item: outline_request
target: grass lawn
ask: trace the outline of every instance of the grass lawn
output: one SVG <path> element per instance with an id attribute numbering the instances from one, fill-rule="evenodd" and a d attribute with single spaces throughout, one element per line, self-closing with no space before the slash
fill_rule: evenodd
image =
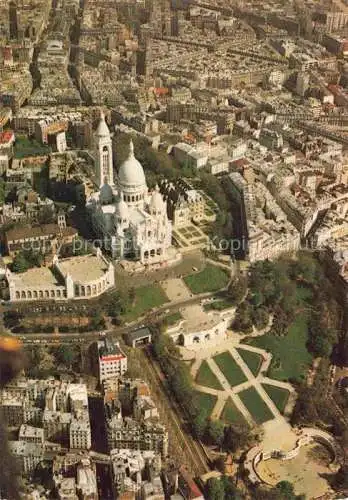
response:
<path id="1" fill-rule="evenodd" d="M 261 424 L 273 418 L 273 414 L 257 391 L 254 387 L 251 387 L 237 394 L 250 413 L 252 417 L 257 424 Z"/>
<path id="2" fill-rule="evenodd" d="M 152 308 L 160 306 L 169 301 L 162 289 L 159 285 L 151 285 L 140 287 L 135 289 L 135 298 L 134 303 L 124 316 L 125 321 L 131 321 L 136 319 L 152 309 Z"/>
<path id="3" fill-rule="evenodd" d="M 243 372 L 230 353 L 226 351 L 218 355 L 213 358 L 216 363 L 227 380 L 232 387 L 236 386 L 246 381 L 247 379 Z"/>
<path id="4" fill-rule="evenodd" d="M 246 424 L 246 422 L 243 416 L 235 405 L 231 398 L 229 398 L 226 403 L 221 414 L 220 418 L 224 423 L 229 424 Z"/>
<path id="5" fill-rule="evenodd" d="M 263 387 L 274 403 L 280 412 L 283 413 L 289 398 L 289 391 L 285 389 L 271 385 L 266 384 L 262 384 Z"/>
<path id="6" fill-rule="evenodd" d="M 277 336 L 271 333 L 265 335 L 257 338 L 249 339 L 248 344 L 265 349 L 273 354 L 272 362 L 268 372 L 268 376 L 273 379 L 285 381 L 289 379 L 303 380 L 308 368 L 312 361 L 312 356 L 307 350 L 306 345 L 308 338 L 308 330 L 307 321 L 304 315 L 299 315 L 288 329 L 287 335 L 283 336 Z"/>
<path id="7" fill-rule="evenodd" d="M 217 397 L 209 394 L 197 391 L 194 397 L 195 401 L 195 402 L 200 409 L 205 409 L 207 413 L 208 416 L 210 416 L 214 408 L 217 401 Z"/>
<path id="8" fill-rule="evenodd" d="M 173 325 L 182 319 L 182 316 L 180 312 L 176 312 L 174 313 L 169 315 L 165 317 L 165 320 L 168 326 L 172 326 Z"/>
<path id="9" fill-rule="evenodd" d="M 213 292 L 217 291 L 228 285 L 229 279 L 227 272 L 220 268 L 212 265 L 207 265 L 203 271 L 195 273 L 185 277 L 184 280 L 191 292 L 195 294 Z"/>
<path id="10" fill-rule="evenodd" d="M 255 378 L 257 376 L 261 367 L 262 363 L 262 356 L 259 354 L 245 349 L 239 348 L 237 348 L 237 350 L 243 360 L 247 365 L 251 371 Z"/>
<path id="11" fill-rule="evenodd" d="M 234 304 L 233 303 L 227 300 L 223 299 L 211 303 L 209 304 L 204 305 L 204 310 L 207 311 L 215 310 L 218 311 L 224 310 L 230 308 L 234 306 Z"/>
<path id="12" fill-rule="evenodd" d="M 219 381 L 215 375 L 212 371 L 207 362 L 207 361 L 204 360 L 200 366 L 200 367 L 197 373 L 196 378 L 195 380 L 197 384 L 218 390 L 223 390 L 223 389 Z"/>

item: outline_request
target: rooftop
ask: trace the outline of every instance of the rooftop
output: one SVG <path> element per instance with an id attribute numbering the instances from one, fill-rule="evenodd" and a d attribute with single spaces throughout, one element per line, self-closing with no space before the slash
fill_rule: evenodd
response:
<path id="1" fill-rule="evenodd" d="M 105 338 L 103 341 L 99 341 L 98 343 L 98 347 L 99 353 L 101 359 L 110 357 L 125 358 L 125 355 L 121 349 L 118 343 L 114 343 L 109 340 Z"/>
<path id="2" fill-rule="evenodd" d="M 41 238 L 45 236 L 51 236 L 58 235 L 61 231 L 63 236 L 72 236 L 78 233 L 75 229 L 69 226 L 61 230 L 57 224 L 46 224 L 38 226 L 28 226 L 16 228 L 11 229 L 6 232 L 6 237 L 7 241 L 12 241 L 24 239 L 30 239 Z"/>
<path id="3" fill-rule="evenodd" d="M 19 274 L 11 273 L 11 281 L 14 282 L 15 286 L 21 288 L 33 288 L 38 287 L 42 288 L 56 286 L 62 286 L 62 283 L 59 282 L 57 278 L 52 272 L 50 268 L 44 267 L 36 268 L 29 269 L 25 272 Z"/>
<path id="4" fill-rule="evenodd" d="M 58 265 L 60 270 L 65 277 L 69 273 L 74 282 L 85 283 L 97 280 L 103 277 L 108 268 L 107 262 L 95 255 L 91 255 L 79 256 L 60 260 Z"/>

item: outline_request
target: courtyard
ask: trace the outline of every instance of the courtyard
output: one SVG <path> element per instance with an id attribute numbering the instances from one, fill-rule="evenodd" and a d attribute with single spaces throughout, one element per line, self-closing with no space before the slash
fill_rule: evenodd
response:
<path id="1" fill-rule="evenodd" d="M 190 250 L 194 249 L 203 248 L 208 244 L 209 238 L 199 227 L 194 225 L 191 223 L 184 227 L 175 228 L 173 231 L 173 238 L 180 249 L 185 250 Z"/>
<path id="2" fill-rule="evenodd" d="M 326 474 L 331 476 L 332 472 L 329 466 L 331 461 L 329 450 L 321 444 L 315 443 L 311 443 L 301 448 L 297 456 L 290 460 L 280 460 L 271 458 L 265 461 L 261 461 L 257 467 L 257 473 L 265 482 L 271 485 L 275 485 L 281 481 L 290 481 L 294 486 L 294 490 L 297 495 L 303 494 L 308 498 L 319 498 L 329 491 L 328 483 L 325 477 Z"/>

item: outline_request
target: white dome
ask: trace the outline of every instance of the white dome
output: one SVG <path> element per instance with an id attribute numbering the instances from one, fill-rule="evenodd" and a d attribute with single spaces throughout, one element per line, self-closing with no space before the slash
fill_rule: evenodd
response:
<path id="1" fill-rule="evenodd" d="M 129 213 L 128 207 L 124 200 L 121 197 L 120 201 L 117 202 L 116 207 L 116 212 L 121 219 L 128 219 Z"/>
<path id="2" fill-rule="evenodd" d="M 130 146 L 130 150 L 129 155 L 127 159 L 121 166 L 118 173 L 119 179 L 120 184 L 126 186 L 141 186 L 146 185 L 146 181 L 144 171 L 142 166 L 139 161 L 135 158 L 134 153 L 134 148 L 132 140 Z"/>
<path id="3" fill-rule="evenodd" d="M 96 133 L 96 136 L 99 138 L 105 138 L 105 137 L 109 138 L 110 136 L 110 132 L 108 127 L 106 123 L 104 114 L 102 112 L 101 117 Z"/>
<path id="4" fill-rule="evenodd" d="M 150 203 L 150 207 L 151 211 L 153 211 L 160 212 L 164 210 L 164 201 L 162 196 L 159 190 L 157 185 L 156 188 L 152 195 Z"/>

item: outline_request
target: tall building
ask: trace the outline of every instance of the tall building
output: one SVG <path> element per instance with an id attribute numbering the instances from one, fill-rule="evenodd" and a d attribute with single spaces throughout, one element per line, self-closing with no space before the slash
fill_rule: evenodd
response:
<path id="1" fill-rule="evenodd" d="M 296 85 L 296 92 L 299 96 L 304 97 L 307 90 L 309 86 L 309 73 L 299 72 L 297 76 Z"/>
<path id="2" fill-rule="evenodd" d="M 105 184 L 113 186 L 114 182 L 113 177 L 113 165 L 112 146 L 112 142 L 109 129 L 106 123 L 104 114 L 102 114 L 101 119 L 96 132 L 96 156 L 97 176 L 97 180 L 100 188 Z"/>
<path id="3" fill-rule="evenodd" d="M 123 352 L 120 347 L 118 343 L 113 343 L 109 340 L 105 338 L 104 340 L 97 343 L 98 351 L 99 380 L 101 384 L 105 380 L 116 377 L 122 376 L 127 370 L 127 356 Z"/>
<path id="4" fill-rule="evenodd" d="M 9 2 L 9 23 L 10 39 L 17 39 L 18 37 L 18 23 L 17 6 L 16 2 L 12 0 L 12 1 Z"/>

